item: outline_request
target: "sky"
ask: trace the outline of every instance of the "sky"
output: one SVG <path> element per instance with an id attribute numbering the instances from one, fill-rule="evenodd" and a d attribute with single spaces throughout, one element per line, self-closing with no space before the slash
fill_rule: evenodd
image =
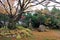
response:
<path id="1" fill-rule="evenodd" d="M 41 5 L 36 5 L 38 6 L 33 7 L 33 10 L 40 9 L 38 10 L 43 9 L 45 8 L 45 7 Z M 59 4 L 52 2 L 51 3 L 50 2 L 48 6 L 51 6 L 56 4 L 56 6 L 60 6 L 60 4 Z M 49 11 L 50 10 L 54 7 L 48 7 Z M 60 9 L 60 7 L 55 7 L 58 9 Z M 60 0 L 55 0 L 59 2 L 60 2 Z"/>

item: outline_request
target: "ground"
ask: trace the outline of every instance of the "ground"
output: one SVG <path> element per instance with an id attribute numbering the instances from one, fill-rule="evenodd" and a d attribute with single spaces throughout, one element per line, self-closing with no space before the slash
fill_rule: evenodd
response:
<path id="1" fill-rule="evenodd" d="M 52 30 L 51 30 L 47 32 L 43 32 L 33 31 L 33 33 L 34 35 L 36 40 L 60 40 L 60 31 Z"/>
<path id="2" fill-rule="evenodd" d="M 33 30 L 35 31 L 32 31 L 32 33 L 34 36 L 33 35 L 34 39 L 35 40 L 60 40 L 60 31 L 58 30 L 50 30 L 47 32 L 38 32 L 37 30 Z M 8 38 L 0 38 L 0 40 L 8 40 L 8 39 Z M 12 39 L 13 40 L 17 40 L 15 38 L 11 38 L 11 39 L 9 37 L 9 39 L 10 40 Z M 23 40 L 25 40 L 24 38 Z"/>

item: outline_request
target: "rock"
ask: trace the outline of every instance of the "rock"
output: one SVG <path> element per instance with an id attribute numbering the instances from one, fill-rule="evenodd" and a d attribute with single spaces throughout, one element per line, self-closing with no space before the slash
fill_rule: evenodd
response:
<path id="1" fill-rule="evenodd" d="M 39 32 L 43 32 L 47 31 L 45 26 L 44 25 L 40 25 L 38 29 Z"/>
<path id="2" fill-rule="evenodd" d="M 3 27 L 3 24 L 4 23 L 0 22 L 0 28 Z"/>

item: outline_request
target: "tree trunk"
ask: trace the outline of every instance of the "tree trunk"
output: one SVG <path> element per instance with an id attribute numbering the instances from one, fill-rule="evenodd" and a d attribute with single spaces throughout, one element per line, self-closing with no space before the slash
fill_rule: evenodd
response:
<path id="1" fill-rule="evenodd" d="M 9 19 L 8 28 L 11 29 L 16 29 L 16 22 L 18 22 L 20 20 L 21 16 L 23 13 L 22 11 L 19 12 L 21 13 L 16 16 L 13 15 L 9 15 Z"/>
<path id="2" fill-rule="evenodd" d="M 16 29 L 16 23 L 14 22 L 9 22 L 8 24 L 8 28 L 11 29 Z"/>
<path id="3" fill-rule="evenodd" d="M 16 20 L 15 22 L 13 16 L 12 18 L 10 17 L 8 22 L 8 26 L 6 26 L 10 29 L 16 29 Z"/>

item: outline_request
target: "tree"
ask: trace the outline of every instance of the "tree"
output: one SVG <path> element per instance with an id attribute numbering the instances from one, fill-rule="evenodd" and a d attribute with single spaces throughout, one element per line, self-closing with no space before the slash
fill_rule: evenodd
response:
<path id="1" fill-rule="evenodd" d="M 8 15 L 9 19 L 8 22 L 9 22 L 7 26 L 9 29 L 15 29 L 17 27 L 15 26 L 17 21 L 19 21 L 19 19 L 20 19 L 22 14 L 29 8 L 37 5 L 40 4 L 45 1 L 46 0 L 44 0 L 40 2 L 37 0 L 3 0 L 5 1 L 1 0 L 0 1 L 0 3 L 3 10 L 4 8 L 4 12 Z M 15 3 L 14 2 L 18 2 L 16 4 L 16 6 L 14 6 Z M 14 9 L 14 13 L 13 11 Z M 36 2 L 37 2 L 37 3 L 36 4 Z M 33 4 L 33 5 L 32 6 L 32 4 Z M 13 1 L 13 2 L 12 2 L 12 1 Z"/>

